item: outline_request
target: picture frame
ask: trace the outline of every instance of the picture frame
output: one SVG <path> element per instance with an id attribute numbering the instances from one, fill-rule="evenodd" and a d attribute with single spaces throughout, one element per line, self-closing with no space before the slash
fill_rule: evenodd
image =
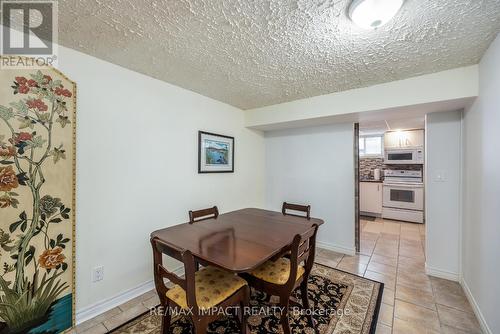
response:
<path id="1" fill-rule="evenodd" d="M 234 173 L 234 146 L 235 142 L 234 137 L 218 134 L 202 131 L 198 131 L 198 173 Z"/>

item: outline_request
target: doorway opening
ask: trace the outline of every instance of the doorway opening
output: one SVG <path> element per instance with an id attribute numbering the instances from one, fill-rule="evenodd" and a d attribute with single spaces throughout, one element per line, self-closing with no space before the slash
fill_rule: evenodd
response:
<path id="1" fill-rule="evenodd" d="M 416 118 L 372 120 L 355 124 L 354 128 L 355 142 L 354 148 L 355 170 L 355 211 L 355 240 L 356 250 L 360 256 L 380 257 L 380 261 L 386 261 L 390 263 L 392 259 L 408 255 L 415 257 L 415 253 L 424 259 L 425 241 L 424 187 L 425 141 L 425 117 Z"/>

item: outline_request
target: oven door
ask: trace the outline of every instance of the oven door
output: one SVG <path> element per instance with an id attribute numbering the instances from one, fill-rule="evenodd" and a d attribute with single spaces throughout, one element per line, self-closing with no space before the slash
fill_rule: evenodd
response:
<path id="1" fill-rule="evenodd" d="M 384 158 L 386 164 L 411 164 L 416 162 L 415 150 L 410 150 L 399 149 L 397 150 L 386 150 L 385 153 L 385 160 Z"/>
<path id="2" fill-rule="evenodd" d="M 423 210 L 424 202 L 424 192 L 423 185 L 394 184 L 383 184 L 383 206 L 386 207 L 403 209 L 416 210 Z"/>

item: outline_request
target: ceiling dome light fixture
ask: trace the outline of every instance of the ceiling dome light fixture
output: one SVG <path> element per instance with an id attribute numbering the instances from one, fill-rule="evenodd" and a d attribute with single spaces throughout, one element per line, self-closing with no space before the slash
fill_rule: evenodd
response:
<path id="1" fill-rule="evenodd" d="M 354 23 L 359 26 L 366 29 L 376 29 L 391 20 L 398 12 L 403 4 L 404 0 L 353 0 L 349 9 L 349 16 Z"/>

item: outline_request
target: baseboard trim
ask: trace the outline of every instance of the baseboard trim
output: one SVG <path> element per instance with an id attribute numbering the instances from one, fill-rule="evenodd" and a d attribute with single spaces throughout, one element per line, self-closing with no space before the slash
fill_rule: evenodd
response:
<path id="1" fill-rule="evenodd" d="M 355 249 L 342 246 L 340 246 L 329 243 L 318 241 L 316 243 L 317 247 L 323 248 L 329 250 L 344 254 L 351 256 L 354 256 L 356 253 Z"/>
<path id="2" fill-rule="evenodd" d="M 124 291 L 114 296 L 100 301 L 89 306 L 83 308 L 76 311 L 75 319 L 77 325 L 78 325 L 103 313 L 111 309 L 129 301 L 153 289 L 154 289 L 154 280 L 149 280 L 134 287 Z M 175 269 L 174 272 L 178 275 L 183 274 L 183 266 L 182 266 Z"/>
<path id="3" fill-rule="evenodd" d="M 468 300 L 471 305 L 474 312 L 480 324 L 482 331 L 486 334 L 493 334 L 493 333 L 487 324 L 486 320 L 483 315 L 474 297 L 467 284 L 463 278 L 461 278 L 460 283 Z"/>
<path id="4" fill-rule="evenodd" d="M 94 304 L 76 311 L 76 323 L 77 325 L 95 317 L 109 310 L 122 304 L 147 292 L 154 288 L 154 283 L 152 279 L 139 285 L 135 287 L 124 291 L 112 297 L 98 302 Z"/>
<path id="5" fill-rule="evenodd" d="M 381 218 L 383 214 L 375 213 L 360 211 L 360 216 L 372 217 L 377 218 Z"/>
<path id="6" fill-rule="evenodd" d="M 426 264 L 425 265 L 425 271 L 427 275 L 433 276 L 439 278 L 441 278 L 458 282 L 460 281 L 460 275 L 457 273 L 447 271 L 431 267 Z"/>

